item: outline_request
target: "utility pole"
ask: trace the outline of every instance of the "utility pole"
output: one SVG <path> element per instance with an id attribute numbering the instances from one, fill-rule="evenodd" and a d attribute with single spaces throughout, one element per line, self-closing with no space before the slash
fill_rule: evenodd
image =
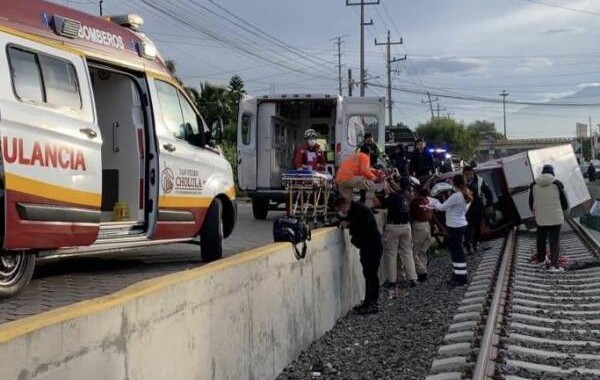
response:
<path id="1" fill-rule="evenodd" d="M 500 95 L 503 99 L 503 111 L 504 129 L 504 138 L 506 141 L 507 137 L 506 120 L 506 98 L 509 94 L 505 91 L 507 90 L 503 90 L 503 91 Z"/>
<path id="2" fill-rule="evenodd" d="M 348 69 L 348 96 L 351 97 L 352 97 L 353 86 L 354 86 L 352 75 L 352 69 Z"/>
<path id="3" fill-rule="evenodd" d="M 590 138 L 590 145 L 591 155 L 591 159 L 595 159 L 595 142 L 593 129 L 591 116 L 588 117 L 589 122 Z"/>
<path id="4" fill-rule="evenodd" d="M 446 111 L 448 110 L 444 107 L 442 108 L 439 103 L 438 101 L 437 108 L 437 119 L 439 122 L 440 118 L 440 111 Z"/>
<path id="5" fill-rule="evenodd" d="M 103 1 L 105 0 L 99 0 L 99 6 L 100 16 L 103 16 Z"/>
<path id="6" fill-rule="evenodd" d="M 381 0 L 370 1 L 360 0 L 359 4 L 358 2 L 351 3 L 350 0 L 346 0 L 346 6 L 360 6 L 360 16 L 361 20 L 360 25 L 360 74 L 360 96 L 364 98 L 365 92 L 365 82 L 364 51 L 364 26 L 373 25 L 372 19 L 367 23 L 364 22 L 364 10 L 365 6 L 370 5 L 379 5 Z"/>
<path id="7" fill-rule="evenodd" d="M 421 103 L 424 104 L 428 104 L 430 109 L 431 115 L 431 121 L 433 122 L 435 118 L 434 113 L 433 104 L 434 102 L 438 102 L 439 100 L 437 97 L 434 99 L 431 98 L 431 95 L 429 91 L 427 92 L 428 98 L 428 100 L 424 101 L 422 99 Z"/>
<path id="8" fill-rule="evenodd" d="M 392 80 L 391 76 L 392 70 L 392 64 L 399 61 L 406 60 L 406 55 L 402 58 L 391 58 L 391 45 L 400 45 L 404 42 L 402 38 L 397 42 L 391 42 L 391 34 L 388 29 L 387 38 L 387 42 L 378 43 L 376 38 L 375 40 L 375 45 L 378 46 L 385 45 L 387 52 L 387 78 L 388 82 L 387 89 L 388 99 L 388 103 L 389 127 L 393 126 L 393 115 L 392 84 Z"/>
<path id="9" fill-rule="evenodd" d="M 341 62 L 342 55 L 341 46 L 343 42 L 343 38 L 347 36 L 345 35 L 343 36 L 334 37 L 332 40 L 334 40 L 337 46 L 338 54 L 337 52 L 338 62 L 338 70 L 339 94 L 341 97 L 343 88 L 342 77 L 342 60 Z"/>

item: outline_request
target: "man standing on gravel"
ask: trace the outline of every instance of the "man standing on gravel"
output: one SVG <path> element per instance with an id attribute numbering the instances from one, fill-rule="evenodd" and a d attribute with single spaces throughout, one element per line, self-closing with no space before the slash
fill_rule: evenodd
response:
<path id="1" fill-rule="evenodd" d="M 383 251 L 382 238 L 377 225 L 373 212 L 364 204 L 352 201 L 340 195 L 335 201 L 333 206 L 335 210 L 342 219 L 341 228 L 348 228 L 352 244 L 358 248 L 365 281 L 365 297 L 362 303 L 358 305 L 353 309 L 360 314 L 374 314 L 378 312 L 379 284 L 378 272 L 381 258 Z"/>
<path id="2" fill-rule="evenodd" d="M 493 195 L 488 185 L 480 176 L 476 175 L 472 166 L 468 165 L 463 168 L 463 175 L 473 196 L 473 201 L 466 215 L 469 225 L 465 237 L 465 246 L 467 250 L 467 254 L 471 255 L 478 250 L 481 237 L 481 225 L 485 210 L 491 207 L 493 203 Z M 480 247 L 484 249 L 489 249 L 489 247 Z"/>
<path id="3" fill-rule="evenodd" d="M 568 209 L 569 205 L 564 190 L 563 184 L 555 178 L 553 165 L 543 165 L 542 174 L 530 185 L 529 201 L 529 205 L 535 217 L 537 228 L 537 252 L 533 261 L 539 263 L 545 263 L 546 257 L 546 243 L 549 239 L 551 257 L 549 272 L 560 272 L 565 270 L 559 266 L 559 238 L 561 227 L 564 222 L 564 211 Z"/>
<path id="4" fill-rule="evenodd" d="M 398 278 L 398 256 L 400 256 L 401 261 L 406 277 L 411 287 L 416 286 L 417 274 L 415 268 L 415 262 L 413 257 L 411 228 L 410 221 L 410 204 L 412 197 L 410 190 L 410 182 L 408 177 L 401 177 L 399 180 L 399 190 L 387 191 L 382 203 L 387 209 L 387 221 L 384 228 L 383 238 L 384 252 L 384 262 L 386 282 L 390 287 L 396 287 Z"/>

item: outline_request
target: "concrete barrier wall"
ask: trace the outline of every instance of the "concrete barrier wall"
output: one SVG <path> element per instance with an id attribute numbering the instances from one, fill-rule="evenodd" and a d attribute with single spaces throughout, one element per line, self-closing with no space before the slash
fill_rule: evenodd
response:
<path id="1" fill-rule="evenodd" d="M 96 380 L 126 379 L 131 380 L 166 379 L 170 380 L 211 379 L 272 379 L 307 346 L 333 327 L 335 321 L 361 299 L 364 285 L 357 253 L 350 244 L 348 236 L 335 228 L 314 232 L 307 259 L 295 261 L 290 244 L 275 244 L 238 255 L 199 268 L 146 281 L 109 296 L 58 309 L 47 313 L 0 326 L 0 379 L 5 380 Z"/>

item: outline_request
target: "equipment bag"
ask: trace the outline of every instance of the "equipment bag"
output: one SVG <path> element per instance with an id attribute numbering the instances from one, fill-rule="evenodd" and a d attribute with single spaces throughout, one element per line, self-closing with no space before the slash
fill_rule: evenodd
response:
<path id="1" fill-rule="evenodd" d="M 276 220 L 273 227 L 273 236 L 275 242 L 289 242 L 294 246 L 295 256 L 298 260 L 305 258 L 307 250 L 307 240 L 311 241 L 311 231 L 309 226 L 304 222 L 294 218 L 287 217 L 283 217 Z M 302 244 L 301 250 L 298 249 L 298 244 Z"/>

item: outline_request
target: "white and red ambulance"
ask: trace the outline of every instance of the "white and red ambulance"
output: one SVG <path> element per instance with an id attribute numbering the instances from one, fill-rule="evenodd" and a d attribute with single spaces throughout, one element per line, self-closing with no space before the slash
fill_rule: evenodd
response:
<path id="1" fill-rule="evenodd" d="M 0 203 L 0 236 L 2 247 L 0 254 L 0 297 L 12 297 L 28 283 L 33 273 L 36 257 L 58 257 L 127 249 L 149 245 L 189 241 L 200 236 L 202 259 L 213 260 L 222 256 L 222 240 L 232 232 L 237 216 L 232 168 L 211 140 L 211 133 L 192 102 L 166 68 L 151 41 L 138 31 L 143 21 L 136 15 L 99 18 L 48 2 L 37 0 L 0 0 L 0 187 L 2 199 Z"/>

